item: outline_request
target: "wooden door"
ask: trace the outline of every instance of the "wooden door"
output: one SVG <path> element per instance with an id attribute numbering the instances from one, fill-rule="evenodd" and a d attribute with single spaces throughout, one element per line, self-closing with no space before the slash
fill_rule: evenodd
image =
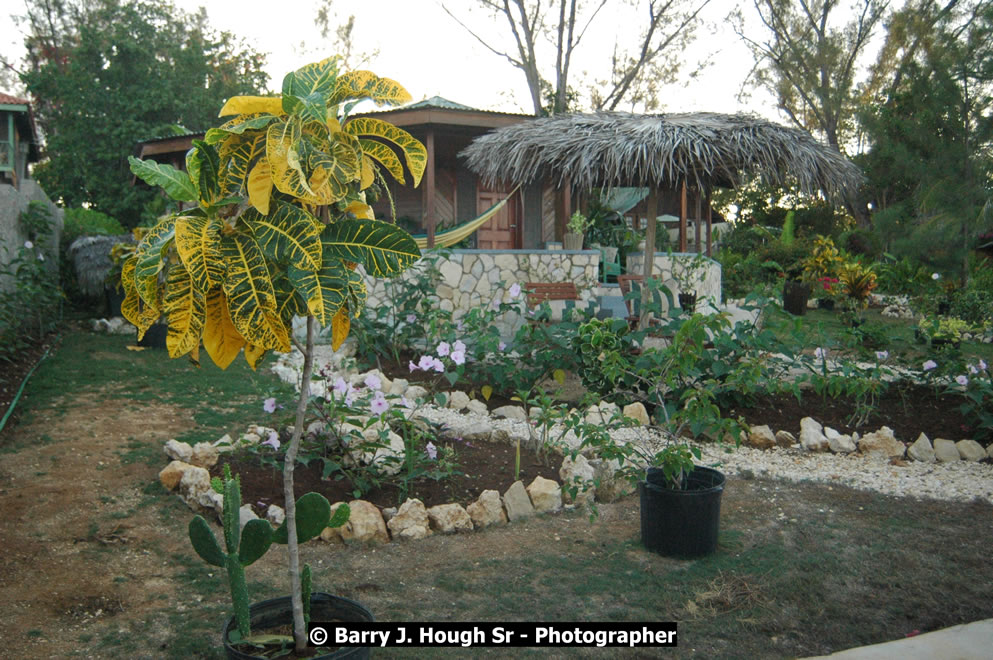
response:
<path id="1" fill-rule="evenodd" d="M 477 230 L 477 249 L 516 249 L 520 248 L 519 191 L 488 221 Z M 506 197 L 509 191 L 480 189 L 477 193 L 477 213 L 481 214 Z"/>

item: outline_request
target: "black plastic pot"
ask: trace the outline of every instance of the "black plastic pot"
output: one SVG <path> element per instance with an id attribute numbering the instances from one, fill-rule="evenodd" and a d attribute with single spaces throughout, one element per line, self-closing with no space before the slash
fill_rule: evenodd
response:
<path id="1" fill-rule="evenodd" d="M 826 310 L 833 310 L 835 307 L 835 300 L 830 298 L 819 298 L 818 301 L 818 308 Z"/>
<path id="2" fill-rule="evenodd" d="M 155 323 L 148 328 L 142 339 L 137 342 L 138 346 L 149 348 L 157 348 L 166 349 L 166 340 L 168 332 L 168 326 L 163 323 Z"/>
<path id="3" fill-rule="evenodd" d="M 122 317 L 121 306 L 125 298 L 123 288 L 119 290 L 116 287 L 104 287 L 105 301 L 105 310 L 106 318 Z"/>
<path id="4" fill-rule="evenodd" d="M 796 280 L 788 280 L 784 282 L 783 305 L 785 310 L 794 315 L 805 315 L 807 308 L 807 304 L 811 291 L 810 285 Z"/>
<path id="5" fill-rule="evenodd" d="M 661 468 L 649 468 L 646 480 L 639 484 L 642 541 L 646 548 L 665 556 L 684 558 L 697 558 L 716 552 L 718 540 L 721 498 L 726 480 L 724 474 L 714 469 L 698 466 L 686 478 L 686 489 L 679 490 L 668 487 Z"/>
<path id="6" fill-rule="evenodd" d="M 697 297 L 695 293 L 689 294 L 681 293 L 677 296 L 680 308 L 689 314 L 694 314 Z"/>
<path id="7" fill-rule="evenodd" d="M 350 600 L 325 593 L 317 592 L 311 595 L 311 621 L 370 622 L 375 620 L 371 612 L 360 604 Z M 253 604 L 250 608 L 250 623 L 253 633 L 276 629 L 285 626 L 292 626 L 293 620 L 291 598 L 287 596 Z M 369 647 L 343 647 L 332 653 L 312 656 L 312 660 L 347 658 L 351 660 L 363 660 L 369 658 Z M 240 651 L 228 643 L 229 633 L 238 627 L 233 616 L 228 621 L 223 632 L 224 645 L 227 656 L 230 660 L 254 660 L 263 657 Z"/>

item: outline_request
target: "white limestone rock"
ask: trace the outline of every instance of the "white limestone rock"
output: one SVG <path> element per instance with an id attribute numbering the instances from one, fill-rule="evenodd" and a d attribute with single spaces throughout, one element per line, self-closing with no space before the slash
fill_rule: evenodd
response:
<path id="1" fill-rule="evenodd" d="M 457 411 L 463 410 L 469 405 L 470 400 L 467 394 L 461 391 L 454 391 L 449 393 L 447 407 Z"/>
<path id="2" fill-rule="evenodd" d="M 472 531 L 474 527 L 470 516 L 461 505 L 453 503 L 434 506 L 426 510 L 432 529 L 438 532 L 447 534 Z"/>
<path id="3" fill-rule="evenodd" d="M 936 462 L 935 452 L 932 444 L 926 434 L 920 433 L 916 441 L 908 448 L 907 453 L 908 457 L 919 462 L 932 463 Z"/>
<path id="4" fill-rule="evenodd" d="M 556 512 L 562 509 L 562 497 L 561 488 L 558 483 L 553 480 L 547 479 L 537 475 L 532 482 L 526 489 L 536 513 Z"/>
<path id="5" fill-rule="evenodd" d="M 504 494 L 502 498 L 504 507 L 507 514 L 508 520 L 513 521 L 532 517 L 535 513 L 532 503 L 522 482 L 519 480 L 512 484 Z"/>
<path id="6" fill-rule="evenodd" d="M 956 447 L 962 460 L 974 462 L 978 462 L 986 457 L 986 452 L 978 442 L 970 439 L 965 439 L 957 442 Z"/>
<path id="7" fill-rule="evenodd" d="M 244 529 L 245 525 L 250 521 L 258 518 L 251 506 L 251 504 L 243 504 L 239 510 L 239 521 L 240 529 Z"/>
<path id="8" fill-rule="evenodd" d="M 426 509 L 422 501 L 418 499 L 408 498 L 401 506 L 387 525 L 394 538 L 415 539 L 422 538 L 431 534 L 429 520 Z"/>
<path id="9" fill-rule="evenodd" d="M 403 396 L 405 396 L 410 402 L 415 402 L 421 399 L 428 399 L 428 391 L 423 387 L 419 385 L 409 385 Z"/>
<path id="10" fill-rule="evenodd" d="M 354 500 L 348 503 L 350 513 L 348 521 L 339 528 L 327 528 L 323 531 L 337 532 L 338 536 L 346 543 L 356 542 L 369 543 L 388 543 L 390 539 L 386 524 L 378 508 L 370 502 L 363 500 Z M 341 504 L 337 502 L 332 508 L 332 516 Z"/>
<path id="11" fill-rule="evenodd" d="M 634 492 L 636 488 L 632 483 L 618 474 L 619 464 L 617 459 L 606 460 L 602 459 L 592 459 L 588 462 L 594 467 L 594 478 L 597 484 L 596 495 L 596 500 L 603 503 L 610 503 Z"/>
<path id="12" fill-rule="evenodd" d="M 933 445 L 934 451 L 937 461 L 942 463 L 959 461 L 961 457 L 954 441 L 940 438 L 935 438 Z"/>
<path id="13" fill-rule="evenodd" d="M 506 405 L 497 408 L 492 411 L 492 416 L 499 419 L 501 418 L 519 421 L 527 421 L 527 417 L 523 407 L 510 405 Z"/>
<path id="14" fill-rule="evenodd" d="M 780 430 L 775 433 L 776 446 L 783 448 L 789 448 L 794 446 L 797 442 L 796 437 L 788 431 L 784 430 Z"/>
<path id="15" fill-rule="evenodd" d="M 622 413 L 626 417 L 636 420 L 637 424 L 641 426 L 645 426 L 650 425 L 651 421 L 644 405 L 640 402 L 634 402 L 624 407 Z"/>
<path id="16" fill-rule="evenodd" d="M 835 453 L 846 454 L 856 451 L 856 444 L 850 435 L 842 434 L 830 427 L 824 427 L 824 435 L 828 441 L 828 446 L 831 452 Z"/>
<path id="17" fill-rule="evenodd" d="M 564 457 L 559 473 L 562 484 L 562 493 L 563 501 L 567 504 L 589 504 L 593 502 L 596 491 L 594 483 L 594 468 L 583 454 L 577 454 L 575 460 L 569 456 Z M 577 490 L 574 498 L 571 493 L 572 488 Z"/>
<path id="18" fill-rule="evenodd" d="M 265 518 L 275 527 L 282 525 L 285 520 L 285 512 L 283 508 L 275 504 L 270 504 L 266 511 Z"/>
<path id="19" fill-rule="evenodd" d="M 801 420 L 800 443 L 803 449 L 815 452 L 822 452 L 828 450 L 829 446 L 828 440 L 824 434 L 822 425 L 811 417 L 806 417 Z"/>
<path id="20" fill-rule="evenodd" d="M 476 501 L 465 508 L 475 528 L 483 528 L 492 525 L 502 525 L 509 522 L 498 491 L 494 490 L 484 490 Z"/>
<path id="21" fill-rule="evenodd" d="M 163 487 L 170 491 L 174 490 L 180 483 L 185 471 L 193 466 L 188 463 L 178 460 L 173 460 L 164 468 L 159 473 L 159 480 Z"/>
<path id="22" fill-rule="evenodd" d="M 906 449 L 903 443 L 896 439 L 892 430 L 888 426 L 883 426 L 878 431 L 864 435 L 859 440 L 858 447 L 861 453 L 869 457 L 888 460 L 902 458 Z"/>
<path id="23" fill-rule="evenodd" d="M 217 464 L 219 457 L 219 452 L 217 448 L 210 443 L 204 442 L 198 442 L 192 448 L 191 457 L 189 461 L 192 465 L 209 469 Z"/>
<path id="24" fill-rule="evenodd" d="M 166 443 L 163 449 L 166 455 L 171 459 L 177 461 L 181 461 L 185 463 L 191 463 L 191 458 L 193 454 L 193 447 L 187 443 L 173 439 L 169 439 Z"/>
<path id="25" fill-rule="evenodd" d="M 751 427 L 747 436 L 746 444 L 751 447 L 759 449 L 770 449 L 776 446 L 776 438 L 769 425 L 756 425 Z"/>
<path id="26" fill-rule="evenodd" d="M 489 415 L 487 405 L 482 401 L 477 400 L 470 400 L 466 406 L 468 412 L 481 416 L 485 416 Z"/>

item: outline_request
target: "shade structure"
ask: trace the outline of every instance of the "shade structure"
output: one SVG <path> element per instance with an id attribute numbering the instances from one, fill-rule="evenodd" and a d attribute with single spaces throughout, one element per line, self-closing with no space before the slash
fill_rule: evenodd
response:
<path id="1" fill-rule="evenodd" d="M 823 195 L 836 201 L 852 200 L 863 179 L 862 171 L 836 150 L 819 142 L 802 130 L 786 127 L 754 116 L 705 113 L 642 115 L 619 113 L 558 115 L 504 127 L 476 139 L 463 153 L 469 167 L 485 180 L 527 183 L 543 178 L 561 183 L 569 179 L 573 188 L 632 186 L 675 188 L 685 182 L 707 191 L 717 187 L 734 187 L 757 176 L 772 185 L 794 183 L 804 192 Z"/>

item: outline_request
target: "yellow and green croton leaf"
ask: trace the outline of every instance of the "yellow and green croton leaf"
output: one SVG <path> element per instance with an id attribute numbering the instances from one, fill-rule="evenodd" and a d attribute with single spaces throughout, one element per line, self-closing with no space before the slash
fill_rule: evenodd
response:
<path id="1" fill-rule="evenodd" d="M 261 249 L 252 237 L 237 233 L 229 235 L 222 235 L 221 246 L 226 268 L 223 290 L 227 298 L 231 320 L 239 333 L 246 341 L 264 350 L 271 349 L 290 351 L 289 335 L 284 324 L 277 316 L 276 301 L 268 268 Z"/>
<path id="2" fill-rule="evenodd" d="M 196 287 L 188 271 L 180 264 L 172 264 L 169 268 L 162 310 L 168 321 L 168 332 L 166 340 L 166 347 L 171 358 L 179 357 L 197 349 L 203 332 L 205 317 L 205 297 L 203 292 Z"/>
<path id="3" fill-rule="evenodd" d="M 376 141 L 386 142 L 392 148 L 396 148 L 402 155 L 413 178 L 413 183 L 415 187 L 419 184 L 427 163 L 427 151 L 423 144 L 418 141 L 405 131 L 382 120 L 371 118 L 357 118 L 346 122 L 343 128 L 344 132 L 362 139 L 362 147 L 366 154 L 382 163 L 398 181 L 402 181 L 380 156 L 381 150 L 366 150 L 367 145 L 371 137 Z"/>
<path id="4" fill-rule="evenodd" d="M 332 350 L 337 351 L 343 343 L 349 334 L 351 321 L 347 305 L 342 305 L 335 314 L 332 320 Z"/>
<path id="5" fill-rule="evenodd" d="M 268 350 L 254 344 L 250 344 L 245 347 L 245 357 L 246 361 L 253 370 L 255 370 L 258 364 L 264 356 L 267 351 Z"/>
<path id="6" fill-rule="evenodd" d="M 251 207 L 242 214 L 241 219 L 253 234 L 257 243 L 266 257 L 280 264 L 292 265 L 300 269 L 316 271 L 320 268 L 322 259 L 322 247 L 320 237 L 323 226 L 319 221 L 298 207 L 282 201 L 275 201 L 271 213 L 265 216 Z"/>
<path id="7" fill-rule="evenodd" d="M 186 202 L 192 202 L 198 199 L 197 190 L 188 173 L 179 170 L 168 164 L 158 163 L 152 160 L 142 160 L 129 155 L 128 159 L 132 173 L 150 185 L 159 186 L 174 200 Z"/>
<path id="8" fill-rule="evenodd" d="M 323 327 L 329 325 L 334 316 L 345 302 L 348 292 L 349 272 L 340 259 L 325 259 L 319 271 L 302 270 L 292 266 L 287 269 L 287 275 L 294 288 L 306 302 L 309 313 L 313 315 Z"/>
<path id="9" fill-rule="evenodd" d="M 221 196 L 240 195 L 246 186 L 246 178 L 250 186 L 250 168 L 264 161 L 266 135 L 261 130 L 242 135 L 232 135 L 227 137 L 219 144 L 218 151 L 221 169 L 220 174 Z"/>
<path id="10" fill-rule="evenodd" d="M 345 73 L 337 78 L 334 91 L 328 100 L 328 106 L 335 106 L 345 101 L 365 99 L 370 99 L 380 106 L 386 104 L 397 105 L 409 102 L 412 98 L 405 88 L 397 82 L 387 78 L 382 78 L 371 72 L 361 70 Z"/>
<path id="11" fill-rule="evenodd" d="M 272 181 L 271 170 L 267 160 L 263 159 L 257 162 L 249 174 L 246 187 L 250 203 L 257 211 L 263 215 L 268 215 L 269 211 L 273 184 Z"/>
<path id="12" fill-rule="evenodd" d="M 325 226 L 322 235 L 325 260 L 329 255 L 343 260 L 362 263 L 367 274 L 373 277 L 392 277 L 402 272 L 421 257 L 420 251 L 411 235 L 396 225 L 374 220 L 356 219 L 344 219 Z"/>
<path id="13" fill-rule="evenodd" d="M 246 343 L 231 321 L 226 298 L 220 287 L 207 292 L 205 308 L 205 321 L 203 335 L 203 345 L 213 362 L 222 369 L 226 369 L 237 356 Z"/>
<path id="14" fill-rule="evenodd" d="M 176 250 L 196 286 L 203 292 L 220 286 L 224 277 L 224 265 L 220 247 L 221 223 L 217 218 L 200 216 L 179 216 L 175 222 L 175 242 Z"/>
<path id="15" fill-rule="evenodd" d="M 125 295 L 121 308 L 122 315 L 131 323 L 136 326 L 138 340 L 142 339 L 147 331 L 158 319 L 161 315 L 157 303 L 151 304 L 143 303 L 139 297 L 135 283 L 135 268 L 137 260 L 134 255 L 126 260 L 123 264 L 121 280 Z"/>
<path id="16" fill-rule="evenodd" d="M 291 324 L 293 316 L 306 316 L 309 312 L 301 297 L 296 291 L 285 272 L 280 272 L 272 275 L 272 280 L 277 302 L 277 314 L 287 325 Z"/>
<path id="17" fill-rule="evenodd" d="M 308 64 L 295 71 L 288 74 L 284 77 L 282 88 L 283 95 L 290 95 L 298 97 L 304 97 L 316 93 L 328 96 L 334 91 L 337 78 L 339 57 L 333 56 L 315 63 Z"/>
<path id="18" fill-rule="evenodd" d="M 229 99 L 223 106 L 218 116 L 259 114 L 260 113 L 274 115 L 278 115 L 282 113 L 282 98 L 277 96 L 273 97 L 251 96 L 236 96 Z"/>
<path id="19" fill-rule="evenodd" d="M 220 199 L 220 159 L 216 148 L 201 140 L 193 140 L 193 148 L 187 153 L 186 160 L 187 172 L 197 190 L 198 198 L 202 203 L 209 205 Z"/>
<path id="20" fill-rule="evenodd" d="M 315 196 L 314 191 L 310 188 L 308 175 L 304 171 L 301 159 L 301 127 L 299 122 L 291 120 L 271 125 L 267 131 L 266 148 L 266 157 L 271 169 L 272 182 L 279 191 L 300 199 Z"/>
<path id="21" fill-rule="evenodd" d="M 167 252 L 174 238 L 176 217 L 168 216 L 144 234 L 135 251 L 135 269 L 134 278 L 138 295 L 147 305 L 155 307 L 158 305 L 158 275 L 164 268 Z"/>

